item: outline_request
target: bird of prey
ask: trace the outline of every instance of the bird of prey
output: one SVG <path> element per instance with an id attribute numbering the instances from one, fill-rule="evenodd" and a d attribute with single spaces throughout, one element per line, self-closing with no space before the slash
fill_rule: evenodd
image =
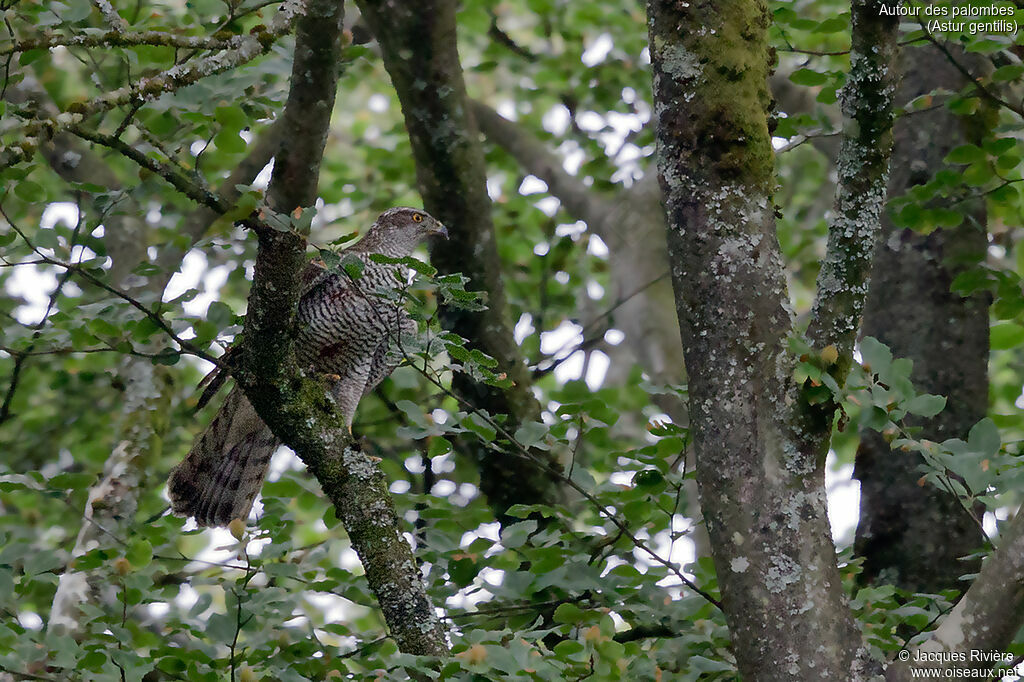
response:
<path id="1" fill-rule="evenodd" d="M 401 362 L 395 346 L 401 335 L 414 333 L 417 326 L 399 304 L 383 295 L 404 280 L 405 268 L 400 265 L 376 262 L 370 257 L 376 253 L 395 259 L 406 257 L 429 235 L 447 236 L 447 229 L 422 209 L 399 207 L 383 212 L 362 239 L 343 252 L 345 259 L 353 256 L 363 263 L 360 276 L 334 273 L 315 263 L 310 263 L 302 274 L 302 287 L 294 329 L 295 352 L 301 367 L 313 372 L 336 376 L 331 391 L 349 429 L 360 398 L 378 385 Z M 224 526 L 234 519 L 246 519 L 265 477 L 271 456 L 280 443 L 258 416 L 240 388 L 233 387 L 210 425 L 196 440 L 188 455 L 170 474 L 168 488 L 174 514 L 194 517 L 200 526 Z M 203 382 L 210 382 L 199 403 L 204 405 L 228 377 L 217 370 Z"/>

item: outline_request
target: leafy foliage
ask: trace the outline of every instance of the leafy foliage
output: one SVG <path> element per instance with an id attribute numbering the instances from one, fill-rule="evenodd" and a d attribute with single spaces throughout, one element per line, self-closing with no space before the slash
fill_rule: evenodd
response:
<path id="1" fill-rule="evenodd" d="M 419 669 L 446 679 L 736 679 L 732 647 L 721 611 L 682 581 L 719 598 L 710 559 L 692 557 L 687 427 L 664 420 L 652 396 L 685 397 L 685 387 L 652 386 L 635 366 L 613 366 L 607 382 L 594 367 L 611 355 L 618 292 L 610 290 L 608 249 L 542 190 L 533 191 L 510 156 L 490 146 L 486 156 L 509 309 L 545 413 L 511 432 L 504 415 L 487 413 L 449 391 L 456 371 L 501 387 L 509 382 L 470 340 L 439 329 L 435 303 L 471 308 L 488 305 L 460 275 L 440 276 L 419 258 L 402 260 L 417 276 L 402 292 L 420 325 L 420 336 L 405 349 L 409 361 L 360 406 L 356 430 L 384 467 L 435 604 L 444 609 L 455 655 L 442 663 L 400 655 L 389 639 L 346 535 L 312 479 L 280 456 L 257 519 L 238 536 L 191 529 L 163 512 L 162 483 L 214 408 L 193 415 L 196 383 L 209 366 L 196 355 L 219 356 L 241 328 L 255 245 L 232 220 L 259 207 L 262 178 L 241 183 L 234 212 L 194 234 L 195 205 L 126 159 L 59 134 L 51 142 L 73 166 L 95 155 L 107 172 L 66 179 L 39 154 L 4 170 L 0 281 L 4 284 L 0 447 L 0 670 L 52 680 L 397 678 Z M 861 367 L 840 387 L 820 356 L 798 363 L 797 378 L 818 401 L 837 400 L 850 420 L 892 435 L 893 446 L 924 454 L 923 481 L 996 511 L 1021 501 L 1019 410 L 1024 323 L 1020 116 L 1003 110 L 993 138 L 953 150 L 942 169 L 889 207 L 897 224 L 923 232 L 961 225 L 966 200 L 984 196 L 995 225 L 992 250 L 953 284 L 960 293 L 988 290 L 993 296 L 992 413 L 963 440 L 916 440 L 912 421 L 941 411 L 944 397 L 916 394 L 907 363 L 870 338 L 861 342 Z M 471 2 L 459 13 L 460 45 L 470 90 L 542 137 L 594 192 L 610 197 L 652 171 L 651 91 L 644 8 L 635 2 Z M 848 68 L 849 15 L 838 2 L 772 3 L 772 37 L 790 82 L 812 94 L 816 110 L 778 112 L 781 236 L 798 313 L 807 310 L 823 249 L 828 160 L 802 141 L 834 135 L 830 114 Z M 320 185 L 322 205 L 280 226 L 309 233 L 316 254 L 331 270 L 360 275 L 335 249 L 388 205 L 416 204 L 415 174 L 397 100 L 372 46 L 349 44 Z M 286 36 L 244 65 L 160 96 L 110 109 L 86 122 L 217 188 L 247 157 L 282 107 L 290 69 L 291 39 Z M 14 53 L 4 78 L 9 94 L 32 84 L 63 113 L 125 85 L 204 58 L 204 49 L 141 43 L 127 46 L 34 48 Z M 501 527 L 479 493 L 476 464 L 455 454 L 459 439 L 480 439 L 493 453 L 533 467 L 532 450 L 553 450 L 564 464 L 566 501 L 511 509 L 515 522 Z M 274 3 L 146 0 L 118 11 L 132 32 L 161 31 L 178 38 L 258 35 L 274 13 Z M 88 497 L 116 448 L 138 440 L 144 478 L 133 517 L 79 554 L 74 551 Z M 880 657 L 903 646 L 903 628 L 926 632 L 954 595 L 899 595 L 885 587 L 854 594 L 854 608 Z M 110 29 L 87 0 L 6 6 L 10 44 L 43 36 L 100 36 Z M 75 573 L 102 587 L 81 608 L 73 633 L 49 621 L 59 581 Z M 975 84 L 956 92 L 935 92 L 906 104 L 901 116 L 934 105 L 971 115 L 984 99 Z M 2 106 L 4 148 L 20 146 L 22 127 L 46 107 L 11 97 Z M 163 406 L 132 412 L 140 390 L 132 364 L 161 367 Z M 997 59 L 1012 47 L 1003 36 L 944 36 Z M 982 84 L 1019 86 L 1019 72 L 1006 63 Z M 844 429 L 834 442 L 841 461 L 852 458 L 856 429 Z"/>

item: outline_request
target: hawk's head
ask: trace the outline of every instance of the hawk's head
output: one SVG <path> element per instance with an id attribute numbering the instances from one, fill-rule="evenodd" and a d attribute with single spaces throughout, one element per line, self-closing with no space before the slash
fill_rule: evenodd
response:
<path id="1" fill-rule="evenodd" d="M 438 235 L 448 238 L 447 229 L 427 212 L 421 209 L 406 207 L 396 207 L 387 210 L 381 214 L 358 245 L 360 250 L 377 252 L 396 257 L 408 256 L 423 239 L 431 235 Z"/>

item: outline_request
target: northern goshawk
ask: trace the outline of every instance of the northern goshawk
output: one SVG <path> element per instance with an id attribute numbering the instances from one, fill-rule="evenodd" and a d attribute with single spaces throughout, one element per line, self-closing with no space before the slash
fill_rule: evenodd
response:
<path id="1" fill-rule="evenodd" d="M 335 273 L 316 263 L 310 263 L 302 274 L 302 289 L 295 322 L 294 339 L 296 356 L 301 366 L 319 374 L 336 375 L 330 390 L 350 430 L 359 400 L 386 378 L 402 359 L 395 346 L 402 335 L 416 332 L 416 325 L 399 303 L 381 294 L 394 289 L 405 279 L 406 269 L 399 264 L 377 263 L 370 257 L 375 253 L 395 259 L 406 257 L 429 235 L 448 236 L 444 226 L 423 210 L 399 206 L 385 211 L 358 242 L 341 253 L 343 258 L 349 253 L 363 263 L 359 277 Z M 236 518 L 245 519 L 264 480 L 271 457 L 280 442 L 258 416 L 240 388 L 234 386 L 208 428 L 197 439 L 187 456 L 170 474 L 168 488 L 174 514 L 194 517 L 200 526 L 222 526 Z M 218 369 L 199 404 L 203 405 L 227 377 Z"/>

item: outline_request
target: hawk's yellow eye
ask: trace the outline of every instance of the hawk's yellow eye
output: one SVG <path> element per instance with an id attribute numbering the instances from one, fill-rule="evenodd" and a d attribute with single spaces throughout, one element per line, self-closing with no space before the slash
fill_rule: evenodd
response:
<path id="1" fill-rule="evenodd" d="M 414 213 L 412 216 L 413 221 L 417 223 L 419 223 L 423 221 L 423 215 L 418 213 Z"/>

